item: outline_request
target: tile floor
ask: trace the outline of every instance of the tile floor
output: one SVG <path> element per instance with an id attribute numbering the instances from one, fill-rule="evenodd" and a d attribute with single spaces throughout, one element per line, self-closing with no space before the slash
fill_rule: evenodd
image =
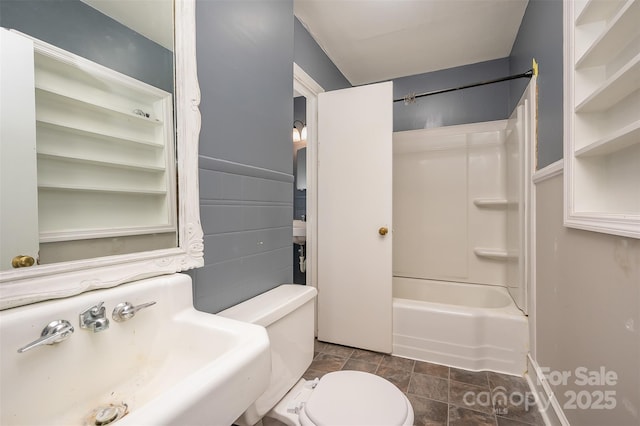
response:
<path id="1" fill-rule="evenodd" d="M 314 360 L 304 376 L 305 380 L 321 377 L 326 373 L 339 370 L 356 370 L 369 372 L 385 378 L 394 384 L 407 395 L 413 407 L 415 415 L 414 425 L 473 426 L 543 426 L 544 423 L 535 405 L 527 383 L 524 378 L 489 372 L 474 372 L 425 362 L 417 361 L 328 343 L 316 342 Z M 273 426 L 281 423 L 274 421 L 270 421 L 264 425 Z M 495 407 L 490 401 L 496 401 Z"/>

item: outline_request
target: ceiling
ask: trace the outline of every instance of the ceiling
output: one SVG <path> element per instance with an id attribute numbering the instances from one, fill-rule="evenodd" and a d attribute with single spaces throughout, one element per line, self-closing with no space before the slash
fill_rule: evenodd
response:
<path id="1" fill-rule="evenodd" d="M 381 81 L 505 57 L 509 55 L 524 13 L 528 0 L 294 0 L 294 13 L 329 57 L 352 84 L 357 85 Z M 173 0 L 81 0 L 89 5 L 168 49 L 173 50 Z"/>
<path id="2" fill-rule="evenodd" d="M 526 8 L 528 0 L 294 0 L 294 13 L 316 41 L 345 76 L 353 86 L 501 58 L 509 56 Z"/>
<path id="3" fill-rule="evenodd" d="M 137 0 L 133 1 L 113 0 L 80 0 L 90 6 L 169 50 L 173 51 L 173 0 Z"/>

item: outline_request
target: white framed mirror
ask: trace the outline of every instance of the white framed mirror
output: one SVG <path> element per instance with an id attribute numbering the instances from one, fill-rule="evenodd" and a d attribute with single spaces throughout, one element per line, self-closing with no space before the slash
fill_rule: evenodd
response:
<path id="1" fill-rule="evenodd" d="M 175 76 L 174 97 L 175 119 L 175 175 L 170 179 L 177 187 L 177 198 L 175 216 L 177 220 L 177 243 L 174 247 L 123 254 L 59 262 L 17 269 L 0 271 L 0 310 L 49 299 L 72 296 L 90 290 L 109 287 L 145 278 L 182 271 L 203 265 L 203 234 L 199 216 L 198 153 L 198 142 L 200 127 L 199 101 L 200 95 L 197 78 L 195 32 L 195 0 L 174 0 L 174 62 Z M 1 208 L 11 208 L 4 203 Z"/>

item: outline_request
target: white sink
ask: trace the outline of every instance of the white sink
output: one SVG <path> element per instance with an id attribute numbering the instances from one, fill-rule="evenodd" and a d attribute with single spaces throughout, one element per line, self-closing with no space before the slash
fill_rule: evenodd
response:
<path id="1" fill-rule="evenodd" d="M 297 244 L 304 245 L 306 241 L 306 228 L 307 222 L 300 220 L 293 220 L 293 243 Z"/>
<path id="2" fill-rule="evenodd" d="M 0 312 L 0 425 L 82 425 L 101 407 L 127 405 L 127 414 L 113 423 L 119 426 L 131 425 L 230 424 L 263 393 L 268 384 L 271 365 L 268 338 L 264 328 L 197 311 L 193 308 L 191 280 L 187 275 L 175 274 L 82 294 L 78 296 L 33 304 Z M 43 345 L 19 354 L 17 349 L 38 338 L 43 328 L 52 320 L 67 319 L 76 330 L 67 339 L 54 345 Z M 86 309 L 103 301 L 111 324 L 108 329 L 96 333 L 79 327 L 78 315 Z M 134 317 L 124 322 L 114 322 L 110 315 L 117 304 L 128 301 L 135 305 L 153 301 L 158 303 L 136 313 Z"/>

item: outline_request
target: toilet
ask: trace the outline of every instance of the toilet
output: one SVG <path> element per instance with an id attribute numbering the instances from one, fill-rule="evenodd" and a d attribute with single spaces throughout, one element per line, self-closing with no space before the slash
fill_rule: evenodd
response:
<path id="1" fill-rule="evenodd" d="M 264 416 L 270 417 L 292 426 L 361 426 L 400 426 L 413 424 L 414 412 L 408 399 L 395 385 L 376 375 L 358 371 L 339 371 L 325 374 L 321 379 L 305 380 L 302 376 L 311 363 L 314 355 L 314 320 L 316 289 L 307 285 L 285 284 L 221 312 L 217 315 L 264 326 L 269 334 L 272 365 L 270 382 L 265 392 L 234 423 L 244 426 L 259 424 Z"/>

